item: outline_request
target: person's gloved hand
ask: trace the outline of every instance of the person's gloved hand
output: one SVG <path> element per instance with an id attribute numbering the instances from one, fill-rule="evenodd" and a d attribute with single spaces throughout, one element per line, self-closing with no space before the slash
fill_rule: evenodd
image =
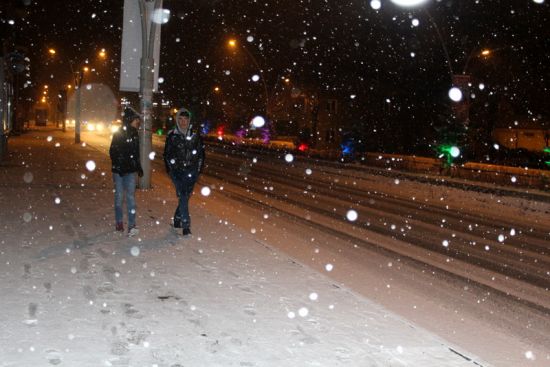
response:
<path id="1" fill-rule="evenodd" d="M 139 168 L 138 171 L 138 177 L 141 177 L 139 178 L 143 177 L 144 173 L 142 168 Z"/>

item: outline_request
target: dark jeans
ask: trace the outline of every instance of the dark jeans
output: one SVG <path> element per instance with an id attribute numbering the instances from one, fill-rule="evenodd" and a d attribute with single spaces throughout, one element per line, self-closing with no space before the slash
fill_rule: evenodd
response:
<path id="1" fill-rule="evenodd" d="M 193 191 L 193 189 L 197 179 L 197 173 L 192 171 L 178 171 L 169 173 L 174 184 L 179 201 L 174 216 L 174 225 L 181 224 L 182 228 L 190 229 L 189 200 Z"/>

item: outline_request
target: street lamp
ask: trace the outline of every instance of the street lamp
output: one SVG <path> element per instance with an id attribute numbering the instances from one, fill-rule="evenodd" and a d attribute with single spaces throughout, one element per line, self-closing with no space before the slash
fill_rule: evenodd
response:
<path id="1" fill-rule="evenodd" d="M 78 144 L 80 143 L 81 121 L 80 122 L 81 108 L 81 87 L 84 73 L 79 70 L 73 72 L 74 81 L 76 93 L 75 112 L 75 143 Z"/>
<path id="2" fill-rule="evenodd" d="M 448 95 L 453 102 L 451 105 L 455 119 L 461 123 L 467 130 L 469 121 L 469 93 L 463 93 L 463 90 L 469 91 L 470 76 L 463 73 L 458 75 L 454 73 L 450 56 L 445 42 L 438 26 L 428 10 L 425 7 L 423 10 L 435 30 L 442 47 L 446 60 L 448 66 L 451 85 Z M 391 0 L 394 4 L 405 7 L 415 7 L 427 1 L 425 0 Z M 455 154 L 460 155 L 460 150 L 453 146 L 454 149 L 444 149 L 445 153 L 448 158 L 448 163 L 451 163 L 452 158 L 456 158 Z M 470 58 L 473 54 L 472 51 L 466 62 L 465 71 Z"/>
<path id="3" fill-rule="evenodd" d="M 81 142 L 80 136 L 81 130 L 81 88 L 84 76 L 91 69 L 87 66 L 82 67 L 75 70 L 72 63 L 69 59 L 68 61 L 70 68 L 74 86 L 76 94 L 75 103 L 75 143 L 78 144 Z M 48 52 L 53 58 L 57 53 L 54 48 L 49 48 Z M 105 57 L 106 55 L 105 49 L 102 49 L 99 54 L 101 58 L 102 52 Z M 65 119 L 63 119 L 63 130 L 64 132 L 66 127 Z M 67 89 L 71 89 L 70 84 Z"/>
<path id="4" fill-rule="evenodd" d="M 399 6 L 406 7 L 412 7 L 417 6 L 427 1 L 428 0 L 391 0 L 391 2 Z"/>
<path id="5" fill-rule="evenodd" d="M 261 75 L 261 79 L 263 84 L 265 96 L 265 101 L 266 117 L 269 118 L 270 112 L 270 106 L 269 95 L 267 86 L 264 75 L 263 70 L 259 65 L 256 59 L 243 44 L 241 49 L 243 49 L 253 62 L 256 67 Z M 236 39 L 233 38 L 228 40 L 227 44 L 229 48 L 234 49 L 238 47 L 239 43 Z"/>

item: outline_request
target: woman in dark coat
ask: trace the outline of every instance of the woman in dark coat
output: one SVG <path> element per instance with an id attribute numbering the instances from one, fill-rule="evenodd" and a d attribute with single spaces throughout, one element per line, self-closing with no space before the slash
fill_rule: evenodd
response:
<path id="1" fill-rule="evenodd" d="M 140 115 L 131 108 L 126 108 L 124 112 L 122 128 L 113 134 L 112 140 L 109 152 L 112 163 L 113 180 L 115 188 L 114 198 L 115 212 L 116 230 L 124 232 L 123 217 L 123 197 L 125 193 L 128 216 L 128 236 L 134 236 L 139 232 L 136 226 L 135 218 L 136 214 L 135 192 L 136 184 L 136 173 L 141 177 L 143 173 L 140 161 L 138 128 L 140 124 Z"/>

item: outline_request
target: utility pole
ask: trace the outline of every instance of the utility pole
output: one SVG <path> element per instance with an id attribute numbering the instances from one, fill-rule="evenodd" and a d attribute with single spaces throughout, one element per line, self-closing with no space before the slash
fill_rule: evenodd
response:
<path id="1" fill-rule="evenodd" d="M 76 94 L 75 111 L 75 143 L 78 144 L 80 143 L 81 121 L 80 114 L 81 116 L 81 87 L 82 83 L 83 75 L 81 71 L 77 71 L 74 73 L 75 83 Z"/>
<path id="2" fill-rule="evenodd" d="M 139 132 L 140 148 L 140 159 L 143 170 L 143 176 L 139 180 L 138 185 L 139 189 L 151 189 L 151 160 L 150 155 L 152 151 L 152 119 L 153 93 L 157 87 L 158 68 L 160 53 L 160 24 L 168 23 L 169 11 L 162 8 L 162 0 L 124 0 L 124 9 L 120 77 L 120 90 L 128 92 L 138 92 L 140 99 L 140 107 L 142 122 Z"/>
<path id="3" fill-rule="evenodd" d="M 5 81 L 5 69 L 4 58 L 0 56 L 0 162 L 2 158 L 7 151 L 8 134 L 9 130 L 9 124 L 6 117 L 7 115 L 7 110 L 9 105 L 6 99 L 7 95 L 7 85 L 8 85 Z"/>
<path id="4" fill-rule="evenodd" d="M 151 160 L 149 156 L 152 150 L 152 105 L 154 81 L 154 42 L 158 24 L 151 20 L 151 16 L 145 3 L 147 0 L 139 0 L 139 5 L 141 18 L 142 34 L 142 53 L 140 63 L 140 93 L 141 99 L 140 104 L 143 123 L 139 131 L 140 145 L 140 159 L 144 174 L 139 180 L 139 189 L 147 189 L 151 188 Z M 161 0 L 154 0 L 154 12 L 161 8 Z"/>

